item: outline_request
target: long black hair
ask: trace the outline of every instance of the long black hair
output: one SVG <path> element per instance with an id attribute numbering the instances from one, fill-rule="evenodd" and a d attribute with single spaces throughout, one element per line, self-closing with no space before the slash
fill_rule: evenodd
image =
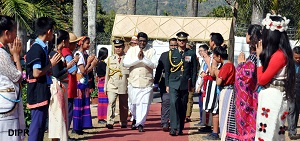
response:
<path id="1" fill-rule="evenodd" d="M 3 32 L 3 31 L 7 30 L 12 31 L 14 26 L 16 26 L 16 23 L 13 18 L 5 15 L 0 15 L 0 36 L 2 36 Z"/>
<path id="2" fill-rule="evenodd" d="M 221 55 L 219 56 L 224 60 L 228 60 L 227 45 L 222 45 L 224 46 L 218 46 L 214 48 L 213 53 L 214 54 L 217 56 Z"/>
<path id="3" fill-rule="evenodd" d="M 59 44 L 64 40 L 68 40 L 69 38 L 69 33 L 67 31 L 63 30 L 58 30 L 57 33 L 57 44 Z"/>
<path id="4" fill-rule="evenodd" d="M 48 44 L 48 45 L 51 50 L 54 49 L 55 45 L 55 39 L 57 43 L 57 45 L 61 43 L 62 41 L 70 39 L 69 38 L 69 33 L 67 31 L 63 30 L 58 30 L 57 33 L 57 38 L 55 38 L 55 35 L 50 43 L 49 41 Z"/>
<path id="5" fill-rule="evenodd" d="M 262 32 L 261 34 L 262 28 L 260 25 L 254 24 L 252 25 L 250 25 L 247 32 L 250 37 L 250 44 L 249 42 L 250 51 L 256 51 L 256 46 L 261 38 L 262 36 Z"/>
<path id="6" fill-rule="evenodd" d="M 263 49 L 262 52 L 259 57 L 261 61 L 263 68 L 263 72 L 265 72 L 269 64 L 271 57 L 278 49 L 282 50 L 286 58 L 286 70 L 287 78 L 285 82 L 285 87 L 286 95 L 287 99 L 293 99 L 294 97 L 293 89 L 295 82 L 295 66 L 293 58 L 293 54 L 292 49 L 290 45 L 289 39 L 287 35 L 286 31 L 281 32 L 277 30 L 272 31 L 264 27 L 262 31 L 262 45 Z M 284 20 L 282 17 L 278 16 L 270 16 L 271 20 L 280 22 Z"/>
<path id="7" fill-rule="evenodd" d="M 215 42 L 214 43 L 217 45 L 215 46 L 221 46 L 223 44 L 224 40 L 223 36 L 219 33 L 215 33 L 213 32 L 209 35 L 211 36 L 211 40 Z"/>
<path id="8" fill-rule="evenodd" d="M 105 60 L 107 58 L 108 54 L 108 49 L 104 47 L 103 47 L 99 49 L 98 54 L 98 61 Z"/>

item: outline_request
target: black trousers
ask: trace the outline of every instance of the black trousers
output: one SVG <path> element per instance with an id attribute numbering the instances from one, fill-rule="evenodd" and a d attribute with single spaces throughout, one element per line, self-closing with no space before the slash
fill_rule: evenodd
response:
<path id="1" fill-rule="evenodd" d="M 178 131 L 182 131 L 184 128 L 184 123 L 186 115 L 187 106 L 188 96 L 188 90 L 177 90 L 173 88 L 170 87 L 169 89 L 170 97 L 170 123 L 171 129 L 178 130 Z"/>
<path id="2" fill-rule="evenodd" d="M 300 103 L 300 95 L 296 95 L 296 99 L 295 97 L 294 101 L 288 101 L 288 107 L 289 109 L 287 118 L 289 135 L 296 135 L 297 133 L 297 125 L 299 117 Z"/>
<path id="3" fill-rule="evenodd" d="M 67 124 L 68 128 L 69 131 L 70 127 L 70 126 L 72 122 L 73 116 L 74 101 L 74 98 L 68 98 L 68 126 Z"/>
<path id="4" fill-rule="evenodd" d="M 169 124 L 170 110 L 170 94 L 168 93 L 160 93 L 161 97 L 161 102 L 162 100 L 161 107 L 161 125 L 163 126 L 165 124 Z"/>

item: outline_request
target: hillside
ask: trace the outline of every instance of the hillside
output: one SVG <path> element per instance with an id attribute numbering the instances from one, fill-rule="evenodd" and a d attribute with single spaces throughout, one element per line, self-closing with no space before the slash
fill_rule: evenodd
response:
<path id="1" fill-rule="evenodd" d="M 186 16 L 186 10 L 187 0 L 158 0 L 158 3 L 159 15 L 164 15 L 164 13 L 168 13 L 169 15 L 176 16 Z M 136 0 L 136 14 L 139 15 L 156 15 L 156 4 L 157 0 Z M 117 13 L 124 14 L 126 13 L 126 6 L 127 0 L 100 0 L 103 10 L 107 12 L 113 10 L 117 12 Z M 206 16 L 212 9 L 217 7 L 221 5 L 227 5 L 225 1 L 226 0 L 207 0 L 207 2 L 205 2 L 199 3 L 198 8 L 198 16 Z"/>

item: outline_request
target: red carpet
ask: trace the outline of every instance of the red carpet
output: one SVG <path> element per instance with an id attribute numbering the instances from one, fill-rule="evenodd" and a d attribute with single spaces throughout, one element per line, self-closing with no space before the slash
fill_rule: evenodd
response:
<path id="1" fill-rule="evenodd" d="M 106 141 L 188 141 L 188 135 L 189 123 L 185 123 L 185 130 L 183 130 L 184 135 L 180 136 L 171 136 L 170 137 L 169 132 L 163 132 L 162 129 L 160 122 L 161 117 L 160 116 L 160 112 L 161 104 L 159 103 L 154 103 L 150 106 L 150 110 L 144 128 L 146 132 L 142 132 L 142 133 L 138 132 L 138 130 L 131 130 L 131 123 L 132 122 L 128 123 L 128 128 L 126 129 L 121 129 L 119 125 L 120 124 L 115 124 L 114 129 L 105 129 L 98 134 L 94 136 L 89 138 L 89 141 L 99 141 L 97 140 Z"/>

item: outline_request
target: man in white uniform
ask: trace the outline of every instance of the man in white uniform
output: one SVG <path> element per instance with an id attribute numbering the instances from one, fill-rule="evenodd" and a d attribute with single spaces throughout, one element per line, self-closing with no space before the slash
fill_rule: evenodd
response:
<path id="1" fill-rule="evenodd" d="M 143 128 L 149 109 L 153 96 L 153 92 L 152 88 L 153 82 L 153 71 L 157 66 L 157 61 L 155 57 L 156 52 L 151 46 L 147 45 L 148 37 L 146 33 L 140 32 L 137 37 L 138 37 L 138 46 L 132 47 L 128 50 L 123 62 L 124 67 L 129 68 L 128 89 L 128 95 L 131 106 L 129 107 L 133 117 L 132 128 L 134 131 L 138 127 L 139 132 L 146 132 Z"/>

